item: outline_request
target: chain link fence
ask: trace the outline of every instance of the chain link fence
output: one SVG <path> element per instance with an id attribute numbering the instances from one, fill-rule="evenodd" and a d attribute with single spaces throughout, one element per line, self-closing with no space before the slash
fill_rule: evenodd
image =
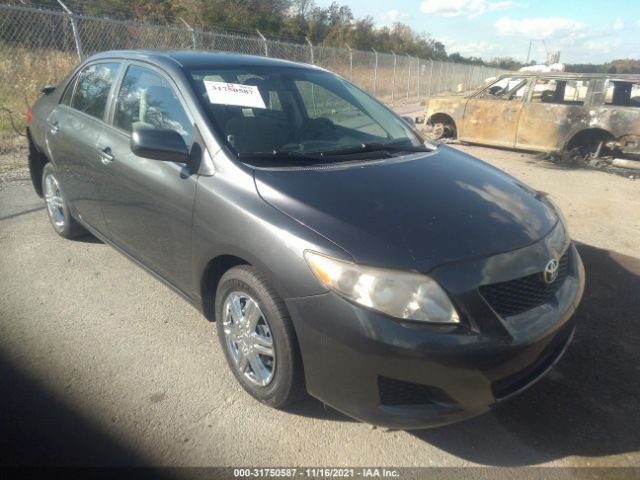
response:
<path id="1" fill-rule="evenodd" d="M 0 91 L 0 131 L 11 128 L 10 112 L 22 114 L 36 96 L 40 86 L 47 83 L 57 83 L 81 59 L 98 52 L 116 49 L 190 49 L 222 51 L 265 56 L 315 64 L 339 74 L 388 104 L 417 102 L 424 97 L 476 87 L 482 84 L 486 78 L 496 76 L 504 71 L 483 66 L 463 64 L 372 51 L 366 51 L 317 45 L 292 43 L 267 39 L 259 32 L 254 36 L 223 32 L 172 26 L 156 25 L 75 14 L 70 11 L 45 10 L 9 4 L 0 4 L 0 72 L 3 80 Z"/>

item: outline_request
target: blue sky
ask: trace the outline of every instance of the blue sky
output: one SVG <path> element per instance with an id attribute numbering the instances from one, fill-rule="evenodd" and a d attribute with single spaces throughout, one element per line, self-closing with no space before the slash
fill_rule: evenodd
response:
<path id="1" fill-rule="evenodd" d="M 498 56 L 510 56 L 525 61 L 530 39 L 535 39 L 532 49 L 532 58 L 542 62 L 546 58 L 543 40 L 550 51 L 561 51 L 561 61 L 568 63 L 599 63 L 618 58 L 640 58 L 640 0 L 536 0 L 511 1 L 507 0 L 395 0 L 391 1 L 361 0 L 338 0 L 338 3 L 350 6 L 356 17 L 372 16 L 377 25 L 389 25 L 395 21 L 400 21 L 409 25 L 419 32 L 424 32 L 444 43 L 449 54 L 458 50 L 461 54 L 490 58 Z M 317 4 L 323 6 L 330 4 L 332 0 L 316 0 Z"/>

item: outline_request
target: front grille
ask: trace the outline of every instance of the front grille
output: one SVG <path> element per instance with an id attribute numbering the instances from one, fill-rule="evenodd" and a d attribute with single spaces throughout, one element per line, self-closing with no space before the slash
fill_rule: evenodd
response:
<path id="1" fill-rule="evenodd" d="M 390 406 L 413 405 L 420 405 L 436 403 L 441 403 L 450 404 L 454 402 L 446 393 L 437 387 L 425 385 L 402 381 L 382 376 L 378 376 L 378 383 L 380 400 L 381 404 Z"/>
<path id="2" fill-rule="evenodd" d="M 544 304 L 548 302 L 558 290 L 568 275 L 569 257 L 570 248 L 559 260 L 559 271 L 556 279 L 550 284 L 545 283 L 542 277 L 542 273 L 538 273 L 512 280 L 479 287 L 480 293 L 495 312 L 502 316 L 508 316 L 518 314 Z"/>

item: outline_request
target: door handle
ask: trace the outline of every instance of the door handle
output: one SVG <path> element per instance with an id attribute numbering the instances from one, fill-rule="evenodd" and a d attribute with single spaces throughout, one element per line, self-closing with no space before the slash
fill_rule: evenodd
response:
<path id="1" fill-rule="evenodd" d="M 99 155 L 101 159 L 101 162 L 106 165 L 112 162 L 113 162 L 114 158 L 110 147 L 106 147 L 102 148 L 99 148 Z"/>

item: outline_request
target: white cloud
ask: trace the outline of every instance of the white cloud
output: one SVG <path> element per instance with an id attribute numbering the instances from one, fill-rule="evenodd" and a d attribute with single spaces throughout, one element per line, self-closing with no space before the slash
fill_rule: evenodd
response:
<path id="1" fill-rule="evenodd" d="M 545 58 L 545 48 L 554 51 L 558 50 L 562 52 L 561 59 L 570 62 L 597 62 L 599 58 L 624 55 L 624 43 L 619 36 L 623 34 L 624 24 L 620 18 L 614 24 L 610 23 L 597 25 L 592 25 L 568 18 L 559 17 L 512 19 L 508 17 L 502 17 L 495 24 L 496 31 L 500 36 L 513 38 L 512 44 L 517 43 L 518 39 L 523 43 L 522 51 L 526 52 L 525 46 L 530 39 L 547 41 L 544 49 L 540 41 L 534 44 L 533 58 L 540 60 Z"/>
<path id="2" fill-rule="evenodd" d="M 504 10 L 522 5 L 516 2 L 508 0 L 497 1 L 481 0 L 424 0 L 419 7 L 422 13 L 429 15 L 438 15 L 446 17 L 456 17 L 460 16 L 467 17 L 475 17 L 483 14 L 487 12 Z"/>
<path id="3" fill-rule="evenodd" d="M 436 38 L 436 40 L 444 45 L 448 53 L 454 53 L 456 52 L 464 56 L 475 56 L 487 58 L 489 56 L 497 50 L 499 46 L 497 44 L 484 41 L 476 41 L 460 43 L 453 38 L 446 36 Z"/>
<path id="4" fill-rule="evenodd" d="M 507 17 L 501 17 L 495 24 L 498 34 L 505 36 L 519 36 L 529 38 L 541 39 L 558 38 L 584 31 L 589 27 L 583 23 L 570 19 L 560 17 L 538 18 L 527 18 L 519 20 L 515 20 Z"/>
<path id="5" fill-rule="evenodd" d="M 623 29 L 625 25 L 623 20 L 619 17 L 615 20 L 613 27 L 614 30 L 618 31 Z"/>
<path id="6" fill-rule="evenodd" d="M 387 12 L 383 15 L 383 19 L 384 21 L 389 23 L 398 22 L 404 20 L 408 18 L 408 14 L 406 12 L 402 12 L 396 9 L 392 9 Z"/>
<path id="7" fill-rule="evenodd" d="M 496 44 L 484 41 L 480 41 L 478 42 L 471 42 L 458 45 L 452 45 L 451 52 L 457 52 L 464 56 L 486 57 L 492 53 L 496 49 L 497 45 Z"/>

